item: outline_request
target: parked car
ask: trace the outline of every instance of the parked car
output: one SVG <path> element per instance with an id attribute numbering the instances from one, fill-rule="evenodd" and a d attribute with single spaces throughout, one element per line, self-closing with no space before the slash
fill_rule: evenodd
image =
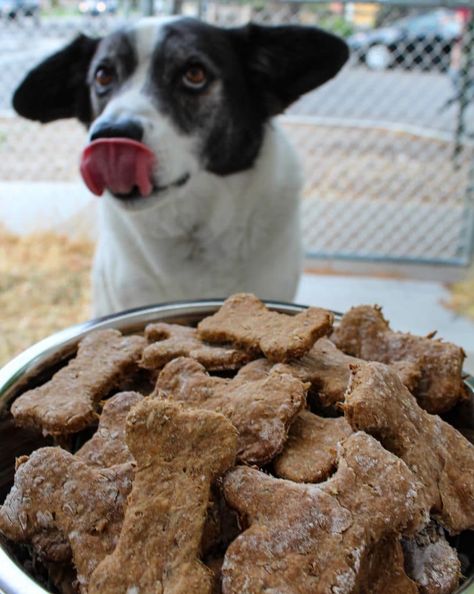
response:
<path id="1" fill-rule="evenodd" d="M 117 4 L 115 0 L 82 0 L 79 4 L 79 12 L 82 14 L 95 16 L 109 14 L 115 14 L 117 10 Z"/>
<path id="2" fill-rule="evenodd" d="M 13 19 L 24 16 L 28 17 L 32 17 L 35 19 L 39 19 L 40 9 L 40 0 L 0 0 L 0 18 L 5 19 Z"/>
<path id="3" fill-rule="evenodd" d="M 395 21 L 388 26 L 357 33 L 348 39 L 353 55 L 357 61 L 365 63 L 371 70 L 384 70 L 399 65 L 409 68 L 431 69 L 436 68 L 446 71 L 449 67 L 451 50 L 462 34 L 462 25 L 456 15 L 455 11 L 444 9 L 440 9 Z"/>

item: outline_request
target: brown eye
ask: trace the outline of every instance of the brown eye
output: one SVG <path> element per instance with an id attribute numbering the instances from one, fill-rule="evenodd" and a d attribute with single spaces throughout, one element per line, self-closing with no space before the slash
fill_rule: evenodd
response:
<path id="1" fill-rule="evenodd" d="M 112 68 L 105 67 L 101 67 L 96 70 L 95 76 L 95 80 L 96 84 L 100 87 L 107 87 L 111 85 L 114 80 L 114 72 Z"/>
<path id="2" fill-rule="evenodd" d="M 183 77 L 183 82 L 186 87 L 193 89 L 200 89 L 204 87 L 207 81 L 206 73 L 202 66 L 195 65 L 188 68 Z"/>

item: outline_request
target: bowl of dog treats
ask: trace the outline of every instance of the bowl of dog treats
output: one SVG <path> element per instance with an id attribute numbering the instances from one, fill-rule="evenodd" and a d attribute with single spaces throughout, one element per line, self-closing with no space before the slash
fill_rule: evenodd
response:
<path id="1" fill-rule="evenodd" d="M 474 380 L 462 374 L 463 349 L 432 335 L 422 337 L 395 331 L 377 306 L 357 306 L 342 315 L 321 308 L 263 301 L 243 292 L 225 300 L 173 303 L 134 310 L 69 328 L 33 346 L 0 370 L 0 593 L 4 594 L 415 594 L 474 593 Z"/>

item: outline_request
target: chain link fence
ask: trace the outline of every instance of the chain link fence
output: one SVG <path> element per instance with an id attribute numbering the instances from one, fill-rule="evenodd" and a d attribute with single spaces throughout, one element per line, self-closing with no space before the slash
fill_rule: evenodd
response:
<path id="1" fill-rule="evenodd" d="M 474 11 L 464 4 L 450 1 L 422 6 L 407 1 L 370 3 L 274 1 L 256 0 L 197 2 L 143 0 L 147 4 L 138 6 L 127 0 L 120 4 L 113 0 L 56 0 L 35 10 L 38 0 L 0 0 L 0 6 L 24 6 L 7 15 L 0 13 L 0 188 L 13 190 L 18 181 L 28 182 L 32 192 L 37 182 L 51 182 L 50 191 L 64 191 L 64 182 L 79 185 L 77 161 L 87 133 L 76 122 L 66 121 L 41 126 L 15 117 L 10 104 L 12 92 L 27 70 L 39 60 L 67 42 L 79 31 L 99 36 L 144 12 L 167 14 L 179 11 L 227 27 L 251 21 L 267 24 L 289 23 L 321 26 L 344 36 L 351 47 L 351 59 L 337 78 L 294 104 L 280 119 L 301 157 L 305 173 L 303 212 L 304 237 L 308 255 L 316 257 L 374 259 L 465 265 L 472 259 L 474 207 Z"/>

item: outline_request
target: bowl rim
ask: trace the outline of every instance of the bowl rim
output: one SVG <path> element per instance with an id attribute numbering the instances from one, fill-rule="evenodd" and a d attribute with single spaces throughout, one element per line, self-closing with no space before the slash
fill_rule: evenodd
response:
<path id="1" fill-rule="evenodd" d="M 127 334 L 127 330 L 137 331 L 160 316 L 160 321 L 181 316 L 196 317 L 214 312 L 222 305 L 225 299 L 184 300 L 168 302 L 126 310 L 106 316 L 89 320 L 66 328 L 43 339 L 23 351 L 0 369 L 0 413 L 14 397 L 17 393 L 43 369 L 52 363 L 52 359 L 60 360 L 70 354 L 82 338 L 91 331 L 102 329 L 116 328 Z M 26 573 L 22 568 L 6 551 L 0 542 L 0 594 L 51 594 Z M 299 313 L 310 306 L 293 303 L 268 300 L 263 300 L 267 306 L 282 313 Z M 474 575 L 473 575 L 452 594 L 474 594 Z M 474 377 L 468 375 L 464 380 L 474 396 Z M 343 317 L 341 313 L 332 311 L 336 319 Z"/>
<path id="2" fill-rule="evenodd" d="M 95 330 L 114 328 L 122 329 L 125 324 L 127 328 L 139 327 L 151 322 L 154 317 L 164 315 L 166 319 L 179 316 L 204 314 L 221 306 L 225 299 L 184 300 L 168 302 L 126 310 L 102 317 L 96 318 L 71 326 L 52 334 L 29 347 L 17 355 L 0 369 L 0 413 L 8 401 L 13 397 L 20 380 L 28 380 L 38 373 L 38 368 L 51 363 L 51 358 L 61 349 L 63 353 L 71 352 L 78 342 L 88 333 Z M 275 301 L 265 301 L 266 305 L 283 313 L 299 313 L 309 306 L 292 303 Z M 333 312 L 336 317 L 342 317 L 341 313 Z"/>

